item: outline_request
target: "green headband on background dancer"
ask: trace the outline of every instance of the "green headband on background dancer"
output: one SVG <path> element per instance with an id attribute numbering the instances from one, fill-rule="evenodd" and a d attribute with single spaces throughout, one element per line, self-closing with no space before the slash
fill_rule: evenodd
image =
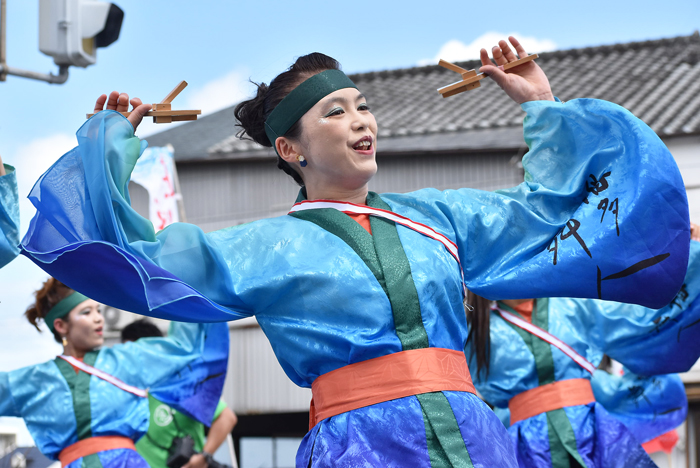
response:
<path id="1" fill-rule="evenodd" d="M 358 87 L 342 71 L 335 69 L 323 71 L 307 79 L 289 93 L 273 110 L 265 122 L 265 131 L 273 147 L 277 153 L 275 142 L 277 138 L 284 136 L 295 123 L 310 109 L 318 102 L 326 96 L 341 89 Z"/>
<path id="2" fill-rule="evenodd" d="M 46 324 L 53 334 L 55 331 L 53 323 L 55 319 L 60 318 L 62 319 L 68 315 L 71 310 L 81 303 L 89 299 L 89 298 L 78 292 L 74 292 L 69 295 L 57 303 L 48 313 L 44 318 Z"/>

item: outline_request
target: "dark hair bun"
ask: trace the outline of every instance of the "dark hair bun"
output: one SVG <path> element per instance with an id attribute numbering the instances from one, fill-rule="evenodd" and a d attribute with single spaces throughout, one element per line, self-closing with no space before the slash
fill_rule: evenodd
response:
<path id="1" fill-rule="evenodd" d="M 235 109 L 234 113 L 239 125 L 242 129 L 237 136 L 241 137 L 245 134 L 260 145 L 271 148 L 272 144 L 267 136 L 264 125 L 266 118 L 264 110 L 265 104 L 265 98 L 268 92 L 269 88 L 265 83 L 254 83 L 257 87 L 257 92 L 255 98 L 239 103 Z"/>

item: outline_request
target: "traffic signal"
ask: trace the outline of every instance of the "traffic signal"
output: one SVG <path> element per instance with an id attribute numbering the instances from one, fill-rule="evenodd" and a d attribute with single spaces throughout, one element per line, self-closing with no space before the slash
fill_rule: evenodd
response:
<path id="1" fill-rule="evenodd" d="M 89 0 L 40 0 L 39 7 L 39 48 L 41 52 L 54 58 L 54 62 L 59 65 L 86 67 L 96 62 L 96 52 L 97 48 L 109 46 L 118 39 L 124 15 L 123 11 L 115 4 L 103 1 Z"/>

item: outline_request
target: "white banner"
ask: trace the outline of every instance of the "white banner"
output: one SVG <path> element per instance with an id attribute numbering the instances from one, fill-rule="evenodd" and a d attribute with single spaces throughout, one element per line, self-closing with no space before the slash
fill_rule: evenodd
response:
<path id="1" fill-rule="evenodd" d="M 156 231 L 160 231 L 170 224 L 179 221 L 178 206 L 177 202 L 179 197 L 175 189 L 176 174 L 172 147 L 148 147 L 139 159 L 132 173 L 131 180 L 145 188 L 149 194 L 149 218 L 152 222 Z"/>

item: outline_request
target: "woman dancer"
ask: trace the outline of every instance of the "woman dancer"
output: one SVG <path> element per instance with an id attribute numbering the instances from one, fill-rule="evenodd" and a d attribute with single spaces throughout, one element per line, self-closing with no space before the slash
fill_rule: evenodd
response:
<path id="1" fill-rule="evenodd" d="M 50 361 L 9 372 L 0 372 L 0 415 L 23 418 L 39 450 L 47 457 L 60 460 L 62 467 L 79 468 L 148 468 L 148 464 L 136 451 L 134 444 L 148 429 L 149 413 L 147 392 L 199 420 L 211 421 L 223 385 L 228 353 L 228 329 L 225 324 L 185 324 L 173 322 L 169 337 L 103 348 L 103 320 L 100 304 L 69 288 L 51 277 L 36 294 L 36 301 L 26 312 L 27 319 L 40 331 L 39 324 L 43 321 L 57 342 L 63 344 L 63 354 Z"/>
<path id="2" fill-rule="evenodd" d="M 675 428 L 686 419 L 687 403 L 684 387 L 678 375 L 657 375 L 688 371 L 700 356 L 700 346 L 693 330 L 700 321 L 700 242 L 692 241 L 687 275 L 680 293 L 668 306 L 657 310 L 634 305 L 586 299 L 555 298 L 531 300 L 505 300 L 494 303 L 469 292 L 468 303 L 474 306 L 467 313 L 470 330 L 466 351 L 475 386 L 487 401 L 498 408 L 510 408 L 509 431 L 520 467 L 632 467 L 655 466 L 640 444 L 648 441 Z M 621 378 L 597 369 L 604 353 L 628 367 L 628 371 Z"/>
<path id="3" fill-rule="evenodd" d="M 268 85 L 260 85 L 256 97 L 239 105 L 236 113 L 246 134 L 279 154 L 279 165 L 304 187 L 290 215 L 205 234 L 193 225 L 175 224 L 158 233 L 130 208 L 126 189 L 130 171 L 144 145 L 132 133 L 149 107 L 136 100 L 128 120 L 114 112 L 100 112 L 78 131 L 79 145 L 45 173 L 30 197 L 39 210 L 22 245 L 23 253 L 79 290 L 113 305 L 153 316 L 202 320 L 226 320 L 255 315 L 287 375 L 298 385 L 313 388 L 311 428 L 298 451 L 297 466 L 516 466 L 514 455 L 503 426 L 474 393 L 463 353 L 467 325 L 463 310 L 463 282 L 481 294 L 506 289 L 510 298 L 537 295 L 597 296 L 661 306 L 670 300 L 682 282 L 688 251 L 688 219 L 683 184 L 668 151 L 648 127 L 620 107 L 600 101 L 578 100 L 565 104 L 554 100 L 546 77 L 534 61 L 503 73 L 497 66 L 517 60 L 516 52 L 503 40 L 494 49 L 494 65 L 482 50 L 482 68 L 528 113 L 523 127 L 530 150 L 524 162 L 527 183 L 501 194 L 467 190 L 378 195 L 367 190 L 374 172 L 377 126 L 366 99 L 332 59 L 319 53 L 303 57 Z M 616 201 L 617 222 L 600 225 L 597 207 L 601 195 Z M 129 96 L 116 93 L 99 99 L 95 109 L 127 110 Z M 89 279 L 69 267 L 79 261 L 91 264 Z M 96 274 L 102 282 L 118 276 L 118 290 L 97 287 Z M 520 56 L 526 53 L 517 41 L 510 40 Z M 71 186 L 70 200 L 61 192 Z"/>

